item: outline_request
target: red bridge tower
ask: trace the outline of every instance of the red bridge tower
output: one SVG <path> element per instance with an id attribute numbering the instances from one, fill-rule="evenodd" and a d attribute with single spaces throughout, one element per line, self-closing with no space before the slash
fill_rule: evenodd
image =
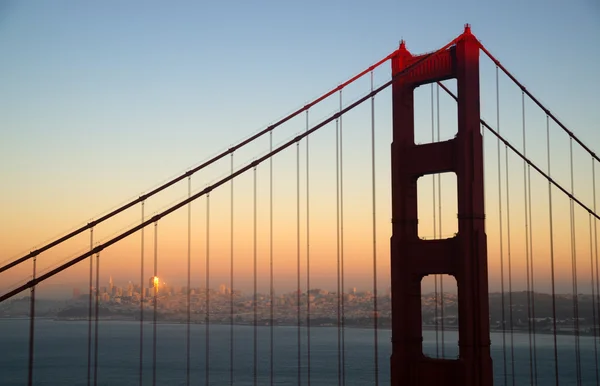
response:
<path id="1" fill-rule="evenodd" d="M 482 135 L 480 131 L 479 72 L 479 44 L 468 25 L 454 46 L 421 63 L 393 83 L 392 203 L 393 231 L 391 242 L 392 316 L 392 335 L 391 378 L 393 386 L 425 386 L 429 385 L 492 386 L 493 380 L 490 346 L 487 262 L 484 206 L 483 163 Z M 459 338 L 459 356 L 456 360 L 428 358 L 422 352 L 421 281 L 426 275 L 447 274 L 455 277 L 458 288 Z M 453 140 L 421 145 L 414 145 L 414 89 L 419 86 L 451 78 L 457 78 L 458 98 L 458 134 Z M 417 179 L 424 175 L 454 171 L 457 177 L 458 217 L 458 232 L 455 237 L 441 240 L 421 240 L 418 236 L 417 195 Z M 392 77 L 424 57 L 412 55 L 402 42 L 392 61 Z"/>

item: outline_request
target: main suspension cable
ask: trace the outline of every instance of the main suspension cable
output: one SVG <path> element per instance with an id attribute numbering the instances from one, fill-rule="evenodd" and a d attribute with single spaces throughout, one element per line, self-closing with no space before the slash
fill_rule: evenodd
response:
<path id="1" fill-rule="evenodd" d="M 91 228 L 140 203 L 191 175 L 207 167 L 239 149 L 243 147 L 275 129 L 305 111 L 338 92 L 389 60 L 396 53 L 394 51 L 366 69 L 302 107 L 259 132 L 231 147 L 192 169 L 165 183 L 149 192 L 123 205 L 98 219 L 83 226 L 62 237 L 51 242 L 43 246 L 12 262 L 0 267 L 0 273 L 1 273 L 36 256 L 45 251 L 54 247 Z M 414 63 L 405 70 L 396 75 L 403 75 L 413 68 L 429 59 L 453 45 L 461 38 L 459 36 L 439 50 Z M 384 88 L 389 86 L 390 82 Z"/>
<path id="2" fill-rule="evenodd" d="M 510 150 L 516 154 L 528 164 L 532 168 L 547 180 L 549 183 L 557 188 L 568 197 L 573 199 L 578 205 L 598 220 L 600 220 L 600 215 L 594 210 L 585 204 L 562 186 L 548 174 L 534 164 L 530 159 L 525 156 L 508 141 L 501 136 L 484 120 L 480 118 L 480 123 L 486 128 L 495 136 L 501 140 Z M 437 84 L 446 91 L 455 101 L 458 101 L 457 96 L 452 93 L 448 88 L 441 83 Z M 360 102 L 364 102 L 364 98 L 361 98 Z M 328 123 L 330 120 L 326 120 Z"/>
<path id="3" fill-rule="evenodd" d="M 529 98 L 543 110 L 548 117 L 552 118 L 552 120 L 568 134 L 570 138 L 574 140 L 585 150 L 597 161 L 600 162 L 600 158 L 580 140 L 562 123 L 544 106 L 504 67 L 479 41 L 479 46 L 482 51 L 494 62 L 496 66 L 500 68 Z"/>
<path id="4" fill-rule="evenodd" d="M 183 200 L 171 206 L 142 223 L 129 229 L 105 242 L 95 247 L 93 251 L 88 251 L 45 273 L 34 280 L 33 279 L 22 285 L 0 296 L 0 303 L 33 286 L 50 278 L 83 260 L 91 255 L 108 247 L 131 235 L 139 230 L 185 206 L 188 202 L 193 201 L 224 184 L 284 150 L 331 122 L 339 118 L 344 114 L 360 105 L 372 96 L 377 94 L 391 85 L 397 79 L 403 76 L 416 67 L 432 59 L 460 40 L 460 36 L 450 42 L 440 49 L 416 61 L 403 70 L 393 76 L 391 80 L 380 86 L 372 92 L 358 99 L 340 111 L 331 115 L 313 127 L 307 132 L 300 134 L 268 153 L 260 157 L 254 161 L 242 167 L 232 174 L 224 177 L 201 191 L 194 194 L 188 199 Z M 586 207 L 581 201 L 575 200 L 582 206 Z M 594 214 L 596 218 L 600 218 L 598 215 Z M 511 150 L 515 151 L 515 149 L 511 147 Z"/>

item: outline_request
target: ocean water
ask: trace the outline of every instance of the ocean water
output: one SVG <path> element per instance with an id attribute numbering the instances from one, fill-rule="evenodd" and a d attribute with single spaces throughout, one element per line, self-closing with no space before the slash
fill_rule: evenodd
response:
<path id="1" fill-rule="evenodd" d="M 79 321 L 36 320 L 34 385 L 87 385 L 88 357 L 88 323 Z M 138 385 L 139 365 L 139 323 L 120 321 L 100 321 L 98 335 L 98 385 Z M 7 386 L 27 384 L 29 320 L 0 319 L 0 385 Z M 186 325 L 172 324 L 157 324 L 156 385 L 184 385 L 186 378 Z M 345 328 L 345 373 L 347 386 L 374 384 L 374 342 L 373 329 Z M 311 332 L 311 385 L 320 386 L 337 385 L 338 373 L 337 329 L 333 327 L 312 327 Z M 274 327 L 274 385 L 296 385 L 298 379 L 297 344 L 298 330 L 294 327 Z M 230 370 L 229 349 L 230 326 L 211 325 L 209 337 L 209 385 L 229 385 Z M 234 385 L 253 385 L 254 343 L 253 326 L 234 326 Z M 552 335 L 536 335 L 537 385 L 554 385 L 554 348 Z M 205 367 L 205 325 L 191 325 L 191 383 L 205 385 L 206 376 Z M 576 385 L 574 336 L 558 336 L 560 385 Z M 516 385 L 528 385 L 530 380 L 529 351 L 529 338 L 528 334 L 514 333 L 514 376 Z M 257 349 L 258 385 L 269 385 L 270 347 L 270 327 L 258 327 Z M 594 337 L 580 337 L 580 345 L 583 385 L 596 385 L 596 375 Z M 379 380 L 381 385 L 389 384 L 390 330 L 379 330 Z M 152 384 L 152 323 L 144 325 L 143 384 Z M 504 364 L 501 333 L 492 333 L 492 355 L 494 363 L 496 385 L 504 385 Z M 457 332 L 445 331 L 445 355 L 450 358 L 457 355 Z M 301 328 L 302 354 L 301 373 L 302 385 L 307 384 L 307 332 Z M 434 355 L 436 350 L 435 331 L 424 331 L 424 352 Z M 511 365 L 510 336 L 506 333 L 508 384 L 512 384 Z"/>

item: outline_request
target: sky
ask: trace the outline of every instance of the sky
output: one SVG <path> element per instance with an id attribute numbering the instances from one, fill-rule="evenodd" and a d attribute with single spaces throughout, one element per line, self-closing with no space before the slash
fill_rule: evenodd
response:
<path id="1" fill-rule="evenodd" d="M 436 50 L 461 33 L 468 22 L 477 38 L 541 101 L 587 145 L 598 152 L 600 112 L 598 63 L 600 59 L 600 6 L 597 1 L 419 1 L 306 1 L 300 2 L 263 1 L 179 2 L 137 1 L 92 3 L 71 1 L 43 2 L 4 1 L 0 6 L 0 44 L 2 48 L 0 100 L 0 263 L 7 262 L 143 193 L 273 123 L 393 52 L 402 38 L 414 54 Z M 332 123 L 309 139 L 309 232 L 306 217 L 306 142 L 300 143 L 300 243 L 302 288 L 306 288 L 307 233 L 309 237 L 312 287 L 336 288 L 335 127 Z M 370 105 L 362 106 L 343 119 L 345 287 L 372 288 L 372 238 Z M 229 283 L 230 235 L 229 184 L 191 206 L 191 246 L 193 285 L 205 285 L 206 254 L 210 255 L 211 287 Z M 296 151 L 293 147 L 273 159 L 275 288 L 285 291 L 295 288 L 297 253 Z M 389 287 L 389 189 L 391 126 L 390 91 L 386 90 L 375 98 L 376 146 L 376 245 L 380 289 Z M 499 270 L 508 259 L 505 160 L 501 157 L 503 237 L 500 243 L 496 142 L 486 135 L 486 201 L 490 288 L 499 291 Z M 500 76 L 500 115 L 496 111 L 494 65 L 481 54 L 481 109 L 483 118 L 521 149 L 521 94 L 504 76 Z M 243 290 L 250 290 L 253 253 L 253 173 L 241 177 L 234 183 L 234 232 L 235 280 Z M 187 262 L 187 210 L 158 223 L 158 272 L 166 281 L 185 285 Z M 517 289 L 523 289 L 526 276 L 522 161 L 509 155 L 512 274 Z M 547 182 L 533 176 L 533 249 L 541 291 L 548 290 L 549 257 Z M 101 282 L 112 275 L 116 283 L 139 282 L 140 234 L 102 253 Z M 269 240 L 269 164 L 257 168 L 257 253 L 260 290 L 268 286 Z M 560 290 L 570 291 L 569 201 L 555 193 L 556 253 Z M 528 154 L 546 170 L 545 113 L 526 101 Z M 586 212 L 576 209 L 576 259 L 580 281 L 589 287 L 589 226 Z M 427 85 L 416 90 L 417 143 L 431 141 L 431 88 Z M 552 124 L 553 176 L 569 186 L 568 139 Z M 576 195 L 592 206 L 591 162 L 581 149 L 574 148 Z M 39 256 L 38 269 L 44 271 L 90 247 L 89 232 L 63 247 Z M 451 236 L 456 230 L 455 178 L 443 176 L 442 236 Z M 84 285 L 89 271 L 87 261 L 53 279 L 44 287 L 49 294 Z M 420 235 L 433 237 L 431 177 L 419 181 Z M 140 222 L 140 205 L 106 226 L 94 229 L 93 244 Z M 450 139 L 456 131 L 456 109 L 448 96 L 440 95 L 441 139 Z M 145 204 L 145 216 L 187 196 L 186 181 Z M 229 158 L 191 180 L 194 192 L 230 172 Z M 272 136 L 276 145 L 307 128 L 304 114 L 285 125 Z M 269 138 L 233 156 L 236 168 L 269 150 Z M 340 107 L 337 95 L 309 112 L 309 124 L 314 125 Z M 371 90 L 368 76 L 342 92 L 344 106 Z M 7 289 L 25 280 L 31 273 L 31 264 L 0 276 Z M 145 276 L 153 274 L 153 228 L 144 232 Z M 389 80 L 389 62 L 373 72 L 375 87 Z M 207 206 L 210 213 L 207 233 Z"/>

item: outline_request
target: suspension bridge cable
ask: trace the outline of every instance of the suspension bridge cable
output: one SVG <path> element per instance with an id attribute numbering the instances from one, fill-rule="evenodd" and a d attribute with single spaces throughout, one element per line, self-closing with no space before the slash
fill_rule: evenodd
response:
<path id="1" fill-rule="evenodd" d="M 95 294 L 95 310 L 94 345 L 94 386 L 97 386 L 98 374 L 98 339 L 99 317 L 99 282 L 100 260 L 100 253 L 96 253 L 96 271 Z"/>
<path id="2" fill-rule="evenodd" d="M 30 259 L 51 248 L 105 221 L 162 191 L 167 188 L 216 162 L 239 149 L 268 133 L 305 111 L 338 92 L 386 62 L 394 55 L 395 51 L 366 69 L 329 91 L 259 132 L 255 134 L 213 157 L 200 165 L 163 184 L 149 192 L 123 205 L 98 219 L 87 224 L 43 246 L 12 262 L 0 267 L 0 273 Z M 459 40 L 460 36 L 448 44 L 438 51 L 444 51 Z M 428 60 L 432 54 L 414 63 L 414 65 L 421 64 L 423 60 Z M 407 70 L 400 73 L 405 74 Z M 411 69 L 416 66 L 410 66 Z"/>
<path id="3" fill-rule="evenodd" d="M 257 348 L 258 346 L 258 336 L 257 332 L 258 324 L 257 304 L 258 300 L 257 285 L 257 169 L 255 166 L 253 169 L 253 376 L 254 386 L 257 386 L 258 356 Z"/>
<path id="4" fill-rule="evenodd" d="M 570 221 L 571 243 L 571 254 L 573 290 L 573 309 L 575 333 L 575 350 L 576 374 L 578 386 L 581 386 L 581 367 L 580 348 L 579 325 L 578 293 L 577 272 L 576 249 L 575 222 L 575 210 L 572 198 L 569 203 L 570 205 Z M 573 160 L 572 140 L 570 137 L 569 142 L 571 188 L 571 192 L 574 196 L 574 183 Z"/>
<path id="5" fill-rule="evenodd" d="M 501 153 L 500 141 L 498 138 L 497 143 L 497 156 L 498 194 L 499 236 L 500 271 L 501 281 L 501 317 L 502 339 L 503 363 L 503 371 L 504 385 L 507 385 L 507 369 L 506 346 L 505 312 L 504 270 L 503 232 L 502 203 Z M 501 133 L 500 126 L 499 92 L 499 86 L 498 67 L 496 67 L 496 116 L 497 114 L 496 127 L 499 134 Z"/>
<path id="6" fill-rule="evenodd" d="M 152 385 L 156 386 L 156 375 L 157 333 L 157 304 L 158 296 L 159 280 L 157 275 L 158 261 L 158 224 L 157 220 L 154 224 L 154 271 L 153 282 L 154 286 L 153 301 L 153 355 L 152 364 L 153 362 L 152 375 Z"/>
<path id="7" fill-rule="evenodd" d="M 205 319 L 205 382 L 207 386 L 210 384 L 210 192 L 206 196 L 206 248 L 205 291 L 206 310 Z"/>
<path id="8" fill-rule="evenodd" d="M 553 316 L 554 324 L 553 322 L 554 330 L 553 335 L 555 370 L 555 375 L 556 385 L 559 386 L 559 370 L 557 338 L 556 323 L 556 302 L 555 279 L 554 245 L 553 230 L 553 219 L 552 196 L 552 186 L 550 182 L 548 184 L 549 219 L 550 241 L 551 276 L 552 307 Z M 546 118 L 547 146 L 547 156 L 548 174 L 550 177 L 551 171 L 550 137 L 549 122 L 548 115 Z"/>
<path id="9" fill-rule="evenodd" d="M 372 221 L 373 253 L 373 311 L 374 345 L 374 362 L 375 384 L 377 386 L 379 385 L 378 340 L 378 297 L 377 274 L 377 248 L 376 207 L 376 201 L 375 148 L 375 100 L 373 96 L 371 99 L 371 156 L 372 190 Z M 371 91 L 373 91 L 373 72 L 371 72 Z"/>
<path id="10" fill-rule="evenodd" d="M 296 296 L 297 300 L 297 381 L 299 386 L 301 385 L 301 328 L 300 330 L 301 322 L 301 295 L 300 272 L 300 153 L 299 140 L 296 144 L 296 211 L 296 226 L 297 232 L 296 236 L 297 252 L 296 250 L 297 258 L 297 292 Z"/>
<path id="11" fill-rule="evenodd" d="M 525 245 L 526 267 L 526 284 L 527 292 L 526 294 L 527 304 L 529 352 L 529 367 L 530 385 L 533 385 L 533 353 L 531 303 L 532 298 L 531 287 L 530 256 L 530 243 L 529 220 L 530 215 L 528 195 L 528 189 L 530 188 L 530 184 L 528 184 L 528 179 L 530 168 L 524 160 L 523 163 L 524 198 L 525 230 Z M 524 95 L 522 92 L 522 125 L 523 147 L 523 153 L 527 155 L 526 128 Z"/>
<path id="12" fill-rule="evenodd" d="M 512 285 L 511 243 L 510 201 L 509 186 L 509 160 L 508 147 L 505 146 L 505 161 L 506 183 L 506 205 L 507 227 L 507 247 L 508 269 L 509 300 L 509 314 L 510 336 L 511 373 L 512 386 L 515 386 L 515 376 L 514 353 L 513 315 L 513 308 Z"/>
<path id="13" fill-rule="evenodd" d="M 533 236 L 532 197 L 531 180 L 530 169 L 528 169 L 528 194 L 529 238 L 530 273 L 531 275 L 530 281 L 531 285 L 531 306 L 532 322 L 533 344 L 533 362 L 534 384 L 537 385 L 538 383 L 537 354 L 537 345 L 536 322 L 535 299 L 535 287 L 534 264 L 533 241 Z"/>
<path id="14" fill-rule="evenodd" d="M 597 225 L 598 221 L 594 219 L 594 247 L 596 278 L 596 311 L 597 309 L 599 320 L 600 318 L 600 282 L 599 269 L 598 248 Z M 595 165 L 595 161 L 592 157 L 592 182 L 593 204 L 593 209 L 596 213 L 596 192 Z M 598 366 L 598 361 L 596 359 L 596 366 Z M 597 374 L 598 372 L 598 367 L 596 367 Z M 598 379 L 598 374 L 596 378 Z"/>
<path id="15" fill-rule="evenodd" d="M 28 364 L 28 386 L 32 386 L 33 384 L 34 355 L 34 351 L 35 329 L 35 292 L 36 288 L 35 285 L 31 287 L 30 294 L 30 312 L 29 335 L 29 341 Z M 36 273 L 37 257 L 34 257 L 32 267 L 32 277 L 34 281 L 36 278 Z M 89 375 L 88 377 L 88 383 L 89 381 Z M 91 311 L 91 304 L 90 309 Z M 89 363 L 88 366 L 89 369 Z"/>
<path id="16" fill-rule="evenodd" d="M 436 358 L 439 358 L 439 348 L 438 313 L 438 274 L 434 275 L 434 304 L 435 302 L 434 311 L 435 331 L 436 349 Z M 432 173 L 432 185 L 433 189 L 432 193 L 433 201 L 433 206 L 432 210 L 433 216 L 433 238 L 437 240 L 437 227 L 436 212 L 437 208 L 436 203 L 436 175 Z M 431 87 L 431 143 L 435 142 L 434 104 L 434 85 L 432 82 Z"/>
<path id="17" fill-rule="evenodd" d="M 273 158 L 269 158 L 269 163 L 269 249 L 270 271 L 270 327 L 270 384 L 273 386 L 274 382 L 274 293 L 273 260 Z M 269 151 L 273 151 L 273 142 L 272 131 L 269 137 Z"/>
<path id="18" fill-rule="evenodd" d="M 186 385 L 189 386 L 190 382 L 190 352 L 191 348 L 190 335 L 191 309 L 191 289 L 190 291 L 191 283 L 191 205 L 191 201 L 188 205 L 188 211 L 187 226 L 188 230 L 187 251 L 187 294 L 186 298 L 187 314 L 186 339 Z M 188 200 L 191 195 L 191 175 L 188 178 Z"/>
<path id="19" fill-rule="evenodd" d="M 306 270 L 307 280 L 307 313 L 306 317 L 307 339 L 307 384 L 310 386 L 311 382 L 311 341 L 310 318 L 310 289 L 311 291 L 310 282 L 310 213 L 309 196 L 310 192 L 309 187 L 309 137 L 306 137 L 306 256 L 307 266 Z M 306 131 L 309 131 L 309 110 L 306 110 Z"/>
<path id="20" fill-rule="evenodd" d="M 87 374 L 87 385 L 90 386 L 92 377 L 91 371 L 92 365 L 92 317 L 93 307 L 92 303 L 93 273 L 93 257 L 94 256 L 90 257 L 89 276 L 89 284 L 88 307 L 88 351 Z M 93 228 L 90 229 L 90 250 L 94 249 L 93 248 Z"/>
<path id="21" fill-rule="evenodd" d="M 338 386 L 341 386 L 342 378 L 341 349 L 341 286 L 340 263 L 340 231 L 339 233 L 340 224 L 339 185 L 339 123 L 337 118 L 335 122 L 336 124 L 336 169 L 336 243 L 337 247 L 336 251 L 337 257 L 337 314 L 337 349 L 338 371 Z"/>
<path id="22" fill-rule="evenodd" d="M 444 308 L 445 308 L 444 301 L 444 276 L 440 274 L 440 293 L 441 297 L 440 302 L 441 330 L 441 336 L 442 358 L 445 358 L 445 331 Z M 438 174 L 438 222 L 438 237 L 442 239 L 442 211 L 441 188 L 442 187 L 441 180 L 441 174 Z M 436 88 L 437 120 L 437 141 L 440 142 L 441 138 L 441 126 L 439 102 L 439 84 Z"/>
<path id="23" fill-rule="evenodd" d="M 144 302 L 145 298 L 144 283 L 144 232 L 145 228 L 143 226 L 140 230 L 141 234 L 140 265 L 140 289 L 141 293 L 140 300 L 140 331 L 139 354 L 139 386 L 143 386 L 143 356 L 144 324 Z M 144 210 L 145 208 L 145 201 L 141 201 L 141 223 L 143 224 L 145 220 Z"/>
<path id="24" fill-rule="evenodd" d="M 340 247 L 341 291 L 342 298 L 341 299 L 341 325 L 342 347 L 342 385 L 345 386 L 346 377 L 345 376 L 345 306 L 344 297 L 345 281 L 344 258 L 344 201 L 343 166 L 343 136 L 342 115 L 340 114 L 339 121 L 339 137 L 340 143 L 339 148 L 340 188 Z M 343 104 L 343 99 L 342 90 L 340 90 L 339 95 L 340 112 L 342 111 Z"/>
<path id="25" fill-rule="evenodd" d="M 594 266 L 593 239 L 593 235 L 592 218 L 590 214 L 588 214 L 589 226 L 590 253 L 590 271 L 591 279 L 592 301 L 592 318 L 594 329 L 593 327 L 594 345 L 594 364 L 595 370 L 596 384 L 597 386 L 600 382 L 598 366 L 597 337 L 597 312 L 595 299 L 596 297 L 595 285 Z"/>
<path id="26" fill-rule="evenodd" d="M 578 205 L 598 220 L 600 220 L 600 216 L 596 211 L 585 204 L 571 193 L 555 180 L 532 162 L 529 158 L 525 156 L 508 141 L 492 128 L 487 122 L 480 118 L 480 123 L 493 134 L 501 140 L 510 150 L 516 154 L 528 164 L 532 168 L 546 179 L 549 183 L 557 188 L 569 198 L 573 199 Z M 441 83 L 437 84 L 443 89 L 456 101 L 458 101 L 457 97 L 444 85 Z M 326 122 L 331 122 L 329 118 Z M 364 101 L 361 97 L 360 102 Z"/>
<path id="27" fill-rule="evenodd" d="M 233 386 L 234 347 L 234 181 L 231 177 L 230 184 L 230 321 L 229 342 L 230 356 L 229 376 L 230 386 Z M 233 176 L 234 172 L 234 153 L 231 153 L 230 160 L 230 175 Z"/>
<path id="28" fill-rule="evenodd" d="M 543 105 L 498 61 L 479 41 L 478 44 L 480 49 L 494 62 L 496 66 L 500 68 L 527 96 L 543 110 L 548 117 L 549 117 L 557 124 L 574 140 L 585 150 L 597 161 L 600 162 L 600 158 L 590 149 L 581 141 L 562 123 Z"/>
<path id="29" fill-rule="evenodd" d="M 289 147 L 333 121 L 340 118 L 340 116 L 355 108 L 388 87 L 395 81 L 416 67 L 432 59 L 460 40 L 460 36 L 440 49 L 427 55 L 408 66 L 403 70 L 398 73 L 389 81 L 380 86 L 372 92 L 365 95 L 338 112 L 333 114 L 313 127 L 307 132 L 302 133 L 268 153 L 250 163 L 193 195 L 189 198 L 176 203 L 142 223 L 125 231 L 105 242 L 95 247 L 93 251 L 86 252 L 68 261 L 38 277 L 0 296 L 0 303 L 33 286 L 38 284 L 78 263 L 91 255 L 112 245 L 154 222 L 178 210 L 184 206 L 189 202 L 193 201 L 237 177 Z M 591 212 L 591 210 L 577 199 L 576 202 Z M 600 216 L 594 213 L 595 217 L 600 219 Z M 568 196 L 569 194 L 566 190 L 562 189 Z M 510 150 L 517 151 L 512 146 Z M 555 185 L 559 186 L 556 182 L 552 181 Z M 537 170 L 542 173 L 538 168 Z"/>
<path id="30" fill-rule="evenodd" d="M 554 262 L 553 222 L 552 209 L 552 186 L 554 186 L 575 202 L 597 220 L 600 220 L 600 216 L 597 213 L 595 207 L 592 209 L 586 205 L 569 192 L 550 176 L 549 125 L 549 117 L 546 116 L 548 157 L 548 173 L 546 173 L 537 166 L 525 155 L 516 149 L 511 143 L 506 140 L 482 119 L 480 121 L 482 125 L 498 138 L 525 162 L 528 166 L 528 185 L 529 215 L 530 225 L 529 232 L 531 240 L 532 229 L 531 222 L 531 175 L 530 170 L 532 168 L 546 179 L 549 185 L 549 214 L 550 236 L 551 272 L 552 280 L 552 300 L 554 332 L 555 379 L 557 386 L 559 381 L 558 376 L 558 356 L 556 338 L 556 306 Z M 447 87 L 438 82 L 439 85 L 451 96 L 457 101 L 457 98 Z M 534 360 L 535 365 L 534 374 L 536 384 L 537 382 L 537 361 Z M 534 356 L 536 351 L 535 348 L 536 344 L 535 339 L 535 324 L 533 324 L 534 331 L 533 335 L 534 339 Z M 532 255 L 532 246 L 530 242 L 530 255 Z M 532 274 L 531 274 L 533 282 L 533 265 L 531 265 Z M 595 173 L 594 180 L 593 184 L 595 184 Z M 534 306 L 532 311 L 535 312 Z"/>

